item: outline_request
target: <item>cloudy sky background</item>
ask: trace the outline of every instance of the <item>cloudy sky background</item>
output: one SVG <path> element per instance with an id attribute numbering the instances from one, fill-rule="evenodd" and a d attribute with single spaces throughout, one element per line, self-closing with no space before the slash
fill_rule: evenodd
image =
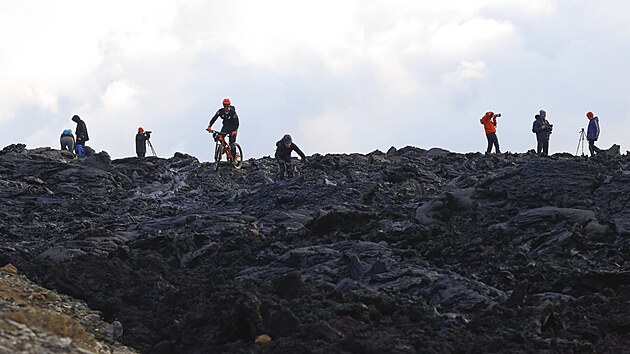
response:
<path id="1" fill-rule="evenodd" d="M 242 121 L 239 136 L 246 158 L 273 155 L 276 141 L 288 132 L 306 153 L 365 153 L 410 145 L 424 148 L 439 147 L 458 152 L 484 151 L 487 143 L 479 119 L 487 109 L 502 113 L 497 134 L 503 151 L 524 152 L 536 146 L 531 126 L 538 109 L 545 109 L 554 128 L 549 152 L 576 152 L 580 129 L 589 123 L 584 113 L 592 111 L 599 116 L 602 132 L 598 146 L 607 148 L 616 143 L 625 151 L 630 149 L 630 36 L 626 35 L 630 16 L 625 0 L 459 0 L 437 1 L 411 0 L 265 0 L 206 1 L 198 0 L 18 1 L 0 0 L 0 148 L 19 141 L 29 148 L 44 146 L 58 147 L 61 130 L 76 127 L 70 119 L 76 113 L 86 121 L 91 139 L 87 144 L 116 158 L 135 156 L 134 136 L 139 125 L 154 132 L 151 140 L 160 157 L 171 157 L 177 151 L 190 154 L 208 162 L 213 145 L 205 128 L 224 97 L 230 97 Z"/>

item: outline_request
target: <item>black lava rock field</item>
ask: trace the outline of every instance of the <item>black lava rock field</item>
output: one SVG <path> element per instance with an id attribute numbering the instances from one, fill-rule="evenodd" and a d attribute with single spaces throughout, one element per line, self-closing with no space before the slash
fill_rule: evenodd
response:
<path id="1" fill-rule="evenodd" d="M 630 352 L 630 156 L 613 149 L 590 158 L 559 154 L 547 159 L 529 152 L 494 155 L 452 153 L 441 149 L 391 148 L 387 153 L 312 155 L 294 178 L 275 182 L 275 161 L 268 157 L 247 160 L 240 171 L 225 164 L 216 173 L 211 164 L 178 152 L 171 158 L 129 158 L 112 160 L 105 151 L 81 160 L 64 151 L 15 144 L 0 150 L 0 266 L 10 263 L 39 285 L 85 301 L 91 308 L 102 312 L 106 321 L 123 324 L 122 343 L 145 353 L 617 353 Z"/>

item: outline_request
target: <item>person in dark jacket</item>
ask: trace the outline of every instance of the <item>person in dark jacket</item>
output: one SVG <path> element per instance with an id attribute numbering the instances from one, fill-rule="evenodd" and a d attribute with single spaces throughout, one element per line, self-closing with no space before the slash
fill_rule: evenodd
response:
<path id="1" fill-rule="evenodd" d="M 488 143 L 487 147 L 486 154 L 490 154 L 494 144 L 496 154 L 500 154 L 501 153 L 497 136 L 496 131 L 497 122 L 496 118 L 501 116 L 501 114 L 496 114 L 492 111 L 488 111 L 480 120 L 480 122 L 484 127 Z"/>
<path id="2" fill-rule="evenodd" d="M 278 172 L 278 179 L 284 179 L 286 171 L 287 177 L 292 178 L 293 176 L 293 168 L 291 158 L 291 153 L 294 151 L 300 156 L 302 161 L 305 162 L 307 161 L 305 155 L 297 145 L 292 142 L 292 138 L 289 134 L 285 134 L 281 140 L 276 143 L 276 148 L 275 157 L 279 167 Z"/>
<path id="3" fill-rule="evenodd" d="M 74 115 L 71 120 L 77 123 L 77 125 L 75 130 L 76 134 L 76 152 L 79 157 L 85 157 L 84 145 L 89 139 L 87 128 L 85 123 L 78 115 Z"/>
<path id="4" fill-rule="evenodd" d="M 544 110 L 540 110 L 539 114 L 534 117 L 536 118 L 533 123 L 532 132 L 536 134 L 537 142 L 537 154 L 544 156 L 548 156 L 548 151 L 550 134 L 552 133 L 553 125 L 549 123 L 546 119 L 546 113 Z"/>
<path id="5" fill-rule="evenodd" d="M 75 138 L 73 134 L 71 129 L 65 129 L 62 133 L 60 137 L 60 140 L 61 150 L 66 150 L 74 153 L 75 142 Z"/>
<path id="6" fill-rule="evenodd" d="M 212 130 L 212 126 L 216 120 L 220 117 L 223 123 L 222 128 L 220 132 L 223 136 L 229 135 L 229 141 L 231 148 L 230 152 L 232 156 L 236 156 L 236 147 L 232 144 L 236 142 L 237 133 L 239 126 L 239 118 L 236 112 L 235 107 L 231 105 L 231 102 L 229 98 L 225 98 L 223 101 L 223 108 L 220 108 L 211 119 L 206 130 L 209 132 Z"/>
<path id="7" fill-rule="evenodd" d="M 136 148 L 136 152 L 138 157 L 145 157 L 146 151 L 146 144 L 147 142 L 150 138 L 151 131 L 146 131 L 141 127 L 139 127 L 135 139 Z"/>
<path id="8" fill-rule="evenodd" d="M 589 150 L 592 157 L 595 153 L 599 153 L 601 150 L 595 146 L 595 141 L 597 141 L 600 133 L 599 119 L 591 112 L 587 112 L 586 116 L 589 120 L 589 124 L 587 130 L 587 139 L 589 143 Z"/>

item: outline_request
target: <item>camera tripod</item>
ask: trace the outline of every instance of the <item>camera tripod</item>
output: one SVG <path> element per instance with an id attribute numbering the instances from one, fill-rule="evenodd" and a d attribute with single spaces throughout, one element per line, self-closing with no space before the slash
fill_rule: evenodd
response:
<path id="1" fill-rule="evenodd" d="M 150 140 L 147 140 L 147 142 L 151 150 L 154 157 L 157 157 L 156 153 Z"/>
<path id="2" fill-rule="evenodd" d="M 581 147 L 581 156 L 584 156 L 584 149 L 585 131 L 583 127 L 579 133 L 580 134 L 576 151 L 576 157 L 578 154 L 579 149 L 580 151 L 580 145 Z"/>

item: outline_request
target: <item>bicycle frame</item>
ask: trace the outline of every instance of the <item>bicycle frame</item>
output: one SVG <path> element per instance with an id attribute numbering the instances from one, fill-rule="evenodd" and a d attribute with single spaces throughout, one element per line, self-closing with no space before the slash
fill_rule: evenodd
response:
<path id="1" fill-rule="evenodd" d="M 228 159 L 232 159 L 232 157 L 230 151 L 231 144 L 226 142 L 225 139 L 225 135 L 218 133 L 217 136 L 218 136 L 215 140 L 216 144 L 221 144 L 222 148 L 223 154 L 226 154 Z"/>
<path id="2" fill-rule="evenodd" d="M 218 170 L 220 160 L 222 155 L 226 155 L 228 160 L 236 169 L 240 169 L 242 165 L 242 150 L 239 144 L 235 142 L 233 143 L 229 143 L 225 141 L 225 135 L 218 131 L 213 130 L 209 131 L 212 135 L 215 142 L 215 170 Z M 231 150 L 233 149 L 236 151 L 236 155 L 232 156 Z"/>

